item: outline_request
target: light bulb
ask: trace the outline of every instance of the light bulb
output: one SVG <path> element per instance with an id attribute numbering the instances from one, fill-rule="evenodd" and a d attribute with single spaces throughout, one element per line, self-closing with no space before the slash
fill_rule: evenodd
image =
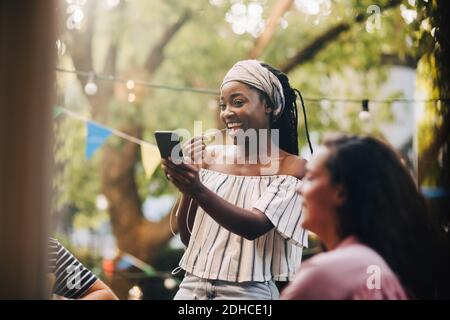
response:
<path id="1" fill-rule="evenodd" d="M 126 83 L 126 87 L 130 90 L 132 90 L 134 88 L 135 84 L 136 83 L 132 80 L 128 80 Z"/>
<path id="2" fill-rule="evenodd" d="M 363 101 L 362 99 L 362 109 L 359 114 L 359 119 L 362 121 L 368 121 L 371 117 L 371 115 L 369 111 L 369 101 L 368 99 L 364 99 Z"/>
<path id="3" fill-rule="evenodd" d="M 100 211 L 106 210 L 109 208 L 109 204 L 108 200 L 105 195 L 101 194 L 98 194 L 96 198 L 96 205 L 97 209 L 102 210 Z"/>
<path id="4" fill-rule="evenodd" d="M 86 94 L 91 96 L 96 94 L 98 90 L 98 88 L 95 82 L 87 82 L 84 88 Z"/>
<path id="5" fill-rule="evenodd" d="M 91 96 L 96 94 L 98 90 L 98 88 L 95 82 L 94 83 L 95 75 L 92 71 L 89 76 L 88 80 L 84 88 L 84 90 L 86 94 Z"/>
<path id="6" fill-rule="evenodd" d="M 359 119 L 362 121 L 366 121 L 370 120 L 371 116 L 370 112 L 368 111 L 363 110 L 361 111 L 360 111 L 359 115 Z"/>
<path id="7" fill-rule="evenodd" d="M 128 96 L 128 102 L 133 103 L 136 99 L 136 95 L 133 93 L 129 93 Z"/>
<path id="8" fill-rule="evenodd" d="M 139 286 L 134 286 L 129 290 L 128 295 L 128 300 L 141 300 L 143 296 L 143 293 Z"/>
<path id="9" fill-rule="evenodd" d="M 166 289 L 171 290 L 175 288 L 177 284 L 176 280 L 172 278 L 166 278 L 164 281 L 164 285 Z"/>

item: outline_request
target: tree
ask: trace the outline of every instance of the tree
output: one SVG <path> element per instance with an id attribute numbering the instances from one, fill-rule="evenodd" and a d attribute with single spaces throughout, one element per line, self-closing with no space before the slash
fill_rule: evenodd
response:
<path id="1" fill-rule="evenodd" d="M 278 26 L 280 18 L 288 11 L 292 4 L 294 0 L 281 0 L 276 3 L 273 8 L 271 14 L 268 19 L 267 25 L 262 33 L 256 40 L 253 47 L 249 53 L 249 59 L 257 59 L 262 53 L 272 38 L 276 28 Z"/>
<path id="2" fill-rule="evenodd" d="M 101 169 L 101 190 L 109 202 L 109 213 L 113 231 L 116 238 L 119 249 L 135 256 L 144 261 L 151 262 L 159 250 L 172 236 L 169 224 L 169 216 L 164 217 L 160 222 L 150 222 L 143 217 L 142 208 L 142 202 L 138 193 L 138 188 L 135 178 L 135 164 L 138 158 L 138 146 L 130 142 L 121 141 L 120 145 L 107 144 L 103 151 Z M 93 60 L 93 41 L 98 1 L 91 1 L 86 4 L 87 22 L 85 30 L 72 32 L 69 42 L 69 50 L 75 69 L 82 70 L 95 71 Z M 165 48 L 178 32 L 190 19 L 190 10 L 186 10 L 173 22 L 168 24 L 163 31 L 159 39 L 149 51 L 144 67 L 149 79 L 155 74 L 165 58 L 164 53 Z M 91 108 L 92 118 L 101 123 L 107 122 L 112 116 L 111 104 L 114 100 L 123 101 L 123 87 L 108 85 L 100 87 L 99 93 L 93 96 L 86 96 Z M 110 43 L 101 73 L 114 75 L 117 71 L 118 57 L 120 46 L 120 39 Z M 118 129 L 136 137 L 142 137 L 142 128 L 129 118 L 125 118 Z M 117 277 L 112 283 L 121 298 L 126 298 L 127 286 L 118 286 L 114 281 L 121 281 Z M 122 1 L 119 7 L 119 14 L 124 14 L 126 3 Z M 122 74 L 136 75 L 136 70 L 124 70 Z M 79 81 L 83 87 L 86 83 L 88 78 L 79 76 Z"/>
<path id="3" fill-rule="evenodd" d="M 67 67 L 130 79 L 149 80 L 156 83 L 217 89 L 227 69 L 236 61 L 251 56 L 261 58 L 276 66 L 283 66 L 305 48 L 310 48 L 307 59 L 303 58 L 288 71 L 292 85 L 299 88 L 309 96 L 319 96 L 357 98 L 375 96 L 385 77 L 385 64 L 393 60 L 405 62 L 413 50 L 405 45 L 404 37 L 411 32 L 396 9 L 383 11 L 383 29 L 370 35 L 364 28 L 365 11 L 370 2 L 346 1 L 332 4 L 333 14 L 306 15 L 293 8 L 293 0 L 260 2 L 268 16 L 267 27 L 258 39 L 247 33 L 240 35 L 234 33 L 225 19 L 234 3 L 227 1 L 202 1 L 194 3 L 186 1 L 121 1 L 119 6 L 112 10 L 102 9 L 100 1 L 88 1 L 83 9 L 85 16 L 81 30 L 66 30 L 65 26 L 61 26 L 60 38 L 68 45 L 68 54 L 60 56 L 60 64 Z M 64 175 L 56 179 L 62 193 L 59 206 L 70 204 L 76 216 L 96 214 L 95 195 L 100 192 L 107 196 L 110 203 L 109 216 L 119 248 L 151 264 L 163 244 L 171 237 L 168 217 L 157 223 L 147 221 L 142 215 L 141 202 L 148 194 L 175 193 L 159 169 L 150 183 L 143 178 L 137 146 L 113 137 L 92 161 L 84 161 L 82 153 L 82 125 L 59 119 L 57 157 L 62 159 Z M 136 85 L 132 92 L 136 95 L 136 102 L 129 102 L 127 96 L 130 91 L 122 82 L 97 81 L 99 89 L 96 95 L 86 96 L 82 90 L 88 78 L 79 76 L 77 86 L 60 75 L 60 102 L 88 115 L 97 121 L 151 142 L 153 129 L 191 128 L 193 120 L 203 120 L 204 129 L 214 126 L 218 109 L 216 96 L 185 92 L 147 89 Z M 331 129 L 358 132 L 378 132 L 378 124 L 390 120 L 389 106 L 373 106 L 373 123 L 369 125 L 360 122 L 357 117 L 361 105 L 335 103 L 319 108 L 315 101 L 307 104 L 311 129 L 316 133 Z M 288 29 L 278 28 L 278 22 L 281 17 L 290 23 Z M 65 2 L 61 0 L 61 23 L 66 21 Z M 339 26 L 339 32 L 334 32 L 332 37 L 322 37 Z M 300 134 L 300 144 L 305 146 L 306 140 Z M 127 290 L 118 293 L 124 297 Z"/>
<path id="4" fill-rule="evenodd" d="M 419 67 L 421 78 L 428 86 L 428 95 L 432 98 L 443 98 L 444 100 L 434 103 L 425 104 L 424 116 L 419 124 L 419 135 L 421 139 L 419 143 L 419 186 L 439 187 L 444 190 L 450 190 L 450 63 L 450 24 L 448 20 L 450 9 L 448 2 L 442 1 L 419 1 L 420 12 L 421 16 L 416 27 L 418 31 L 418 42 L 420 51 L 422 55 Z M 430 202 L 433 211 L 433 215 L 440 224 L 446 228 L 448 233 L 450 203 L 447 196 Z"/>
<path id="5" fill-rule="evenodd" d="M 326 30 L 303 48 L 299 50 L 296 54 L 281 65 L 281 70 L 286 73 L 287 73 L 297 66 L 305 63 L 314 58 L 316 54 L 325 48 L 331 41 L 336 41 L 339 36 L 350 29 L 354 24 L 358 24 L 366 20 L 367 16 L 366 11 L 357 13 L 352 22 L 341 22 L 333 26 Z M 384 5 L 380 7 L 380 11 L 386 10 L 398 6 L 401 2 L 401 0 L 397 0 L 395 1 L 389 1 Z"/>

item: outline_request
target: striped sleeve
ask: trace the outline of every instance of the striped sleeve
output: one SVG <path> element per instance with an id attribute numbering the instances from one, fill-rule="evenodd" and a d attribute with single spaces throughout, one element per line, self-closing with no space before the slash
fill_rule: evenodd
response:
<path id="1" fill-rule="evenodd" d="M 257 209 L 266 215 L 275 227 L 279 234 L 296 245 L 306 247 L 308 246 L 308 232 L 301 227 L 301 222 L 302 210 L 300 197 L 296 190 L 301 182 L 300 180 L 292 176 L 280 176 L 273 180 L 262 194 L 258 200 L 253 204 L 253 208 Z"/>
<path id="2" fill-rule="evenodd" d="M 87 269 L 65 248 L 55 239 L 49 239 L 49 271 L 54 273 L 55 281 L 53 289 L 53 293 L 60 296 L 71 299 L 77 299 L 83 297 L 88 290 L 97 281 L 97 277 L 92 272 Z"/>

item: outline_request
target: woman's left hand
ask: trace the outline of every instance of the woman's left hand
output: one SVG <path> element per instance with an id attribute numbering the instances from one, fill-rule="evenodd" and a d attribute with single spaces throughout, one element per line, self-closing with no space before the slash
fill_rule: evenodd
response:
<path id="1" fill-rule="evenodd" d="M 198 194 L 203 186 L 200 180 L 199 175 L 199 169 L 195 166 L 184 162 L 178 165 L 173 163 L 170 159 L 162 159 L 162 167 L 168 179 L 183 193 L 193 197 Z"/>

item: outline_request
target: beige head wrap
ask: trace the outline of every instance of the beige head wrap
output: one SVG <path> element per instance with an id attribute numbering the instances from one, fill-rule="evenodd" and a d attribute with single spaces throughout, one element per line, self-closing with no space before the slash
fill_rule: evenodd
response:
<path id="1" fill-rule="evenodd" d="M 278 79 L 273 73 L 266 68 L 262 66 L 260 61 L 254 60 L 244 60 L 236 63 L 228 72 L 224 78 L 220 88 L 222 88 L 227 83 L 231 81 L 238 81 L 259 89 L 267 94 L 273 106 L 273 116 L 272 121 L 276 121 L 282 113 L 283 109 L 284 109 L 285 99 L 281 82 Z"/>

